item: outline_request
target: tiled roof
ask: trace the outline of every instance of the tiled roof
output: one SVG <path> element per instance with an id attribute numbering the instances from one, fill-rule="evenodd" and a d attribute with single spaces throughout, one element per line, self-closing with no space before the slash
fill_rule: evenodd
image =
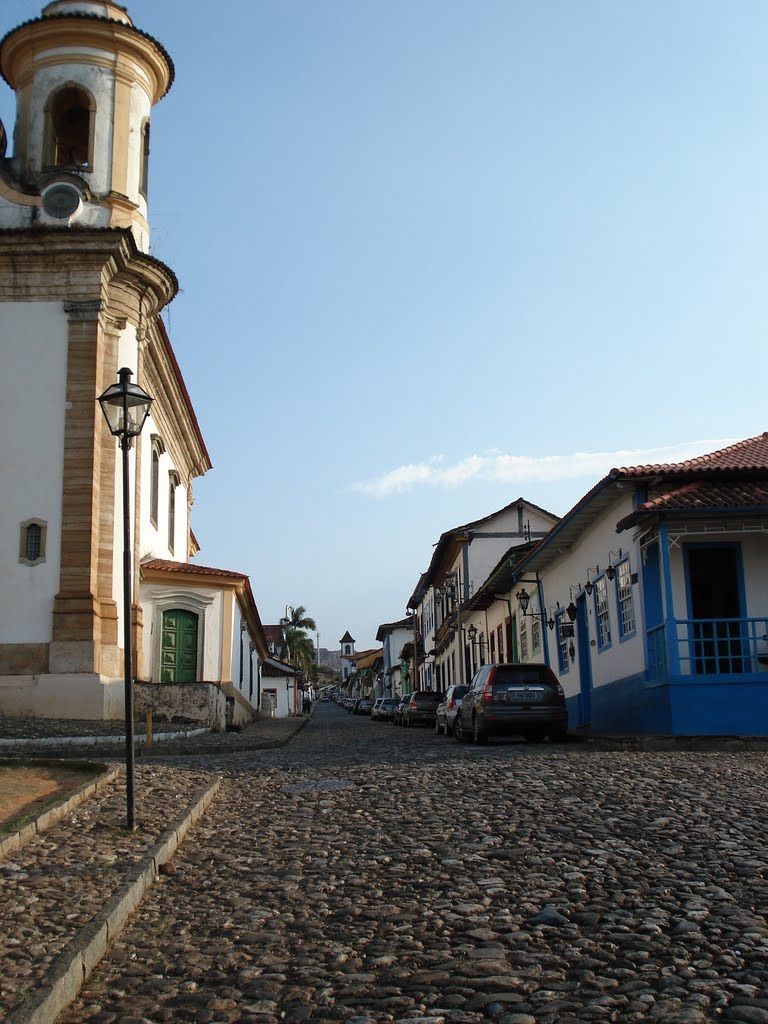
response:
<path id="1" fill-rule="evenodd" d="M 373 666 L 377 659 L 380 659 L 383 655 L 383 649 L 375 649 L 375 650 L 364 652 L 363 656 L 357 656 L 355 660 L 358 670 L 369 668 Z"/>
<path id="2" fill-rule="evenodd" d="M 355 642 L 349 631 L 346 631 L 344 635 L 339 642 L 342 643 L 353 643 Z"/>
<path id="3" fill-rule="evenodd" d="M 593 486 L 565 515 L 518 566 L 518 571 L 540 570 L 559 557 L 559 552 L 573 544 L 616 500 L 613 490 L 614 485 L 628 479 L 645 480 L 652 486 L 655 477 L 672 485 L 676 477 L 681 482 L 687 477 L 693 480 L 707 478 L 711 484 L 714 478 L 733 481 L 735 477 L 743 476 L 745 485 L 750 478 L 768 478 L 768 433 L 764 433 L 705 455 L 679 463 L 665 464 L 651 464 L 613 469 Z M 638 517 L 636 510 L 617 524 L 617 532 L 633 524 Z M 719 509 L 740 507 L 722 504 L 714 507 Z M 757 510 L 759 504 L 751 503 L 748 507 L 753 512 Z"/>
<path id="4" fill-rule="evenodd" d="M 750 513 L 761 512 L 768 513 L 768 481 L 721 481 L 702 480 L 691 482 L 656 495 L 641 505 L 617 524 L 617 529 L 624 529 L 636 522 L 642 517 L 656 513 L 709 513 L 740 512 Z"/>
<path id="5" fill-rule="evenodd" d="M 609 476 L 642 477 L 640 476 L 695 474 L 723 471 L 745 472 L 750 471 L 768 472 L 768 431 L 711 453 L 679 463 L 667 464 L 652 464 L 614 469 Z"/>
<path id="6" fill-rule="evenodd" d="M 184 563 L 162 559 L 152 559 L 142 564 L 142 568 L 158 571 L 163 571 L 194 575 L 206 575 L 236 579 L 248 579 L 246 574 L 230 570 L 203 566 L 192 563 Z"/>

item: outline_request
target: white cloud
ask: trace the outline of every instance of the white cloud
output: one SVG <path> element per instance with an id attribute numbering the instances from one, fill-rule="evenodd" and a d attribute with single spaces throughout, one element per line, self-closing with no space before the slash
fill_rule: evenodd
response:
<path id="1" fill-rule="evenodd" d="M 410 490 L 419 485 L 454 488 L 472 481 L 480 481 L 519 484 L 566 481 L 584 477 L 595 483 L 615 467 L 662 463 L 677 463 L 736 443 L 731 439 L 691 441 L 665 447 L 607 452 L 579 452 L 563 455 L 529 456 L 506 454 L 495 448 L 482 455 L 470 455 L 451 465 L 447 464 L 443 456 L 435 456 L 426 462 L 406 464 L 367 480 L 354 483 L 350 489 L 369 496 L 379 498 Z"/>

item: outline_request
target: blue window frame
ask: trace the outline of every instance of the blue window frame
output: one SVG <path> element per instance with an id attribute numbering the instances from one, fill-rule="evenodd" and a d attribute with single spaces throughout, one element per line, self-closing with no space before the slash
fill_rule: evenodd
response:
<path id="1" fill-rule="evenodd" d="M 597 628 L 597 642 L 599 651 L 605 650 L 611 646 L 610 617 L 607 596 L 607 579 L 604 574 L 594 581 L 594 598 L 595 616 Z"/>
<path id="2" fill-rule="evenodd" d="M 618 613 L 619 639 L 623 641 L 635 635 L 636 631 L 636 622 L 629 560 L 625 559 L 616 566 L 615 584 Z"/>
<path id="3" fill-rule="evenodd" d="M 568 637 L 564 636 L 562 628 L 565 621 L 565 613 L 563 609 L 554 615 L 557 641 L 557 645 L 558 667 L 560 675 L 564 675 L 569 671 L 570 665 L 568 653 Z"/>

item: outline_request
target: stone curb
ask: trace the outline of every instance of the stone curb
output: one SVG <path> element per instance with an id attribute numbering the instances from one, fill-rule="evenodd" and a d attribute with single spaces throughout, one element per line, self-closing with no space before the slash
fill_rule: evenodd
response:
<path id="1" fill-rule="evenodd" d="M 100 913 L 74 937 L 55 959 L 34 993 L 28 996 L 6 1019 L 6 1024 L 52 1024 L 76 997 L 85 981 L 121 932 L 151 886 L 157 878 L 161 867 L 171 859 L 189 829 L 206 811 L 221 783 L 220 777 L 197 793 L 190 807 L 180 815 L 147 852 L 143 860 L 130 871 L 127 882 L 107 900 Z"/>
<path id="2" fill-rule="evenodd" d="M 288 734 L 276 739 L 257 737 L 240 739 L 238 734 L 228 733 L 212 734 L 205 730 L 206 739 L 190 747 L 189 737 L 178 734 L 169 734 L 181 737 L 161 743 L 153 742 L 152 746 L 140 745 L 136 750 L 136 759 L 170 756 L 188 756 L 237 753 L 245 751 L 277 749 L 286 745 L 310 721 L 311 715 L 295 719 L 296 727 Z M 71 758 L 95 756 L 115 760 L 115 748 L 88 748 L 86 737 L 81 744 L 77 744 L 78 737 L 73 737 L 48 752 L 49 756 L 67 760 Z M 4 756 L 9 760 L 24 757 L 34 757 L 34 741 L 28 741 L 29 745 L 26 750 L 10 751 Z M 119 737 L 121 743 L 125 743 L 125 737 Z M 221 736 L 220 740 L 208 737 Z"/>
<path id="3" fill-rule="evenodd" d="M 723 752 L 746 751 L 768 751 L 768 737 L 754 736 L 731 736 L 727 735 L 713 736 L 676 736 L 644 734 L 594 734 L 578 738 L 592 750 L 638 752 Z"/>
<path id="4" fill-rule="evenodd" d="M 219 753 L 224 754 L 237 753 L 244 751 L 276 749 L 287 745 L 307 724 L 311 716 L 305 716 L 294 720 L 297 724 L 291 732 L 281 738 L 275 739 L 256 738 L 252 739 L 232 739 L 228 744 L 226 740 L 218 744 L 215 740 L 197 745 L 194 750 L 182 749 L 176 744 L 170 744 L 160 745 L 160 750 L 154 747 L 142 749 L 139 756 L 147 757 L 173 755 L 190 755 Z M 222 734 L 229 737 L 233 734 Z"/>
<path id="5" fill-rule="evenodd" d="M 102 773 L 98 778 L 84 784 L 73 792 L 65 800 L 44 812 L 34 820 L 26 824 L 18 831 L 0 839 L 0 862 L 4 861 L 8 856 L 27 844 L 36 835 L 48 829 L 84 801 L 116 779 L 120 773 L 120 768 L 109 769 L 106 765 L 94 764 L 87 762 L 81 766 L 85 768 L 101 769 Z M 55 765 L 60 766 L 61 760 L 39 760 L 35 759 L 33 763 L 37 766 Z M 0 759 L 0 764 L 20 765 L 18 759 Z M 69 770 L 76 766 L 70 761 L 66 761 L 65 765 Z"/>
<path id="6" fill-rule="evenodd" d="M 0 752 L 7 750 L 12 751 L 18 749 L 46 747 L 56 748 L 72 746 L 79 747 L 92 747 L 125 745 L 126 741 L 125 735 L 116 734 L 101 736 L 50 736 L 30 738 L 26 737 L 8 738 L 0 739 Z M 171 732 L 159 733 L 155 734 L 155 739 L 169 742 L 177 738 L 181 740 L 208 734 L 210 730 L 202 728 L 197 728 Z M 134 737 L 136 747 L 146 746 L 147 742 L 146 734 L 139 734 Z"/>

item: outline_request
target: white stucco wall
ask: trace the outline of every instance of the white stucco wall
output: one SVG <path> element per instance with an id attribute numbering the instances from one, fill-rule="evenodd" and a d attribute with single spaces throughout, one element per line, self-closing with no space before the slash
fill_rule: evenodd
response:
<path id="1" fill-rule="evenodd" d="M 150 414 L 140 438 L 141 450 L 141 485 L 140 540 L 139 549 L 142 558 L 161 558 L 185 563 L 189 561 L 187 548 L 189 509 L 187 487 L 181 482 L 175 489 L 175 527 L 173 549 L 169 544 L 169 511 L 170 493 L 169 474 L 177 469 L 167 449 L 159 458 L 159 482 L 157 523 L 153 523 L 151 516 L 151 500 L 152 448 L 155 435 L 163 439 Z"/>
<path id="2" fill-rule="evenodd" d="M 467 548 L 469 593 L 473 594 L 481 587 L 506 551 L 511 547 L 526 542 L 526 535 L 518 535 L 520 528 L 520 519 L 517 506 L 498 514 L 477 528 Z M 529 527 L 534 536 L 548 532 L 555 522 L 524 506 L 522 512 L 523 528 Z M 463 558 L 460 556 L 457 563 L 463 581 L 464 575 Z M 504 537 L 484 536 L 497 533 L 504 533 L 513 535 Z"/>
<path id="3" fill-rule="evenodd" d="M 54 596 L 59 587 L 64 425 L 68 326 L 62 303 L 5 303 L 0 305 L 0 438 L 14 438 L 14 445 L 0 445 L 0 580 L 0 643 L 43 643 L 51 640 L 51 615 Z M 27 567 L 19 562 L 20 523 L 34 517 L 47 523 L 45 563 Z"/>
<path id="4" fill-rule="evenodd" d="M 632 541 L 631 532 L 619 535 L 615 531 L 616 522 L 632 510 L 631 492 L 625 492 L 596 524 L 586 531 L 563 557 L 541 572 L 544 606 L 548 617 L 554 617 L 558 602 L 563 609 L 577 597 L 577 587 L 587 582 L 587 567 L 591 570 L 589 577 L 594 584 L 596 566 L 602 575 L 611 560 L 614 565 L 619 561 L 618 552 L 621 547 L 623 557 L 629 554 L 631 572 L 639 572 L 639 552 Z M 641 671 L 644 663 L 644 649 L 641 586 L 633 584 L 632 593 L 636 628 L 634 637 L 621 640 L 619 625 L 619 613 L 615 582 L 606 581 L 611 639 L 611 646 L 599 649 L 597 641 L 597 628 L 594 593 L 586 597 L 593 688 Z M 561 674 L 561 681 L 568 697 L 579 693 L 579 651 L 568 672 Z M 556 632 L 542 627 L 542 637 L 548 648 L 550 665 L 559 676 Z M 544 660 L 544 650 L 537 652 L 529 651 L 529 660 Z M 535 584 L 524 584 L 531 597 L 536 593 Z M 532 618 L 526 619 L 530 645 Z M 516 586 L 511 594 L 513 609 L 518 605 L 513 594 L 520 588 Z M 521 615 L 517 610 L 518 638 Z M 573 643 L 578 647 L 578 629 Z"/>
<path id="5" fill-rule="evenodd" d="M 261 690 L 262 694 L 267 690 L 275 690 L 277 698 L 275 717 L 294 717 L 294 676 L 262 676 Z M 296 698 L 299 712 L 301 712 L 301 704 L 302 696 L 300 690 Z"/>

